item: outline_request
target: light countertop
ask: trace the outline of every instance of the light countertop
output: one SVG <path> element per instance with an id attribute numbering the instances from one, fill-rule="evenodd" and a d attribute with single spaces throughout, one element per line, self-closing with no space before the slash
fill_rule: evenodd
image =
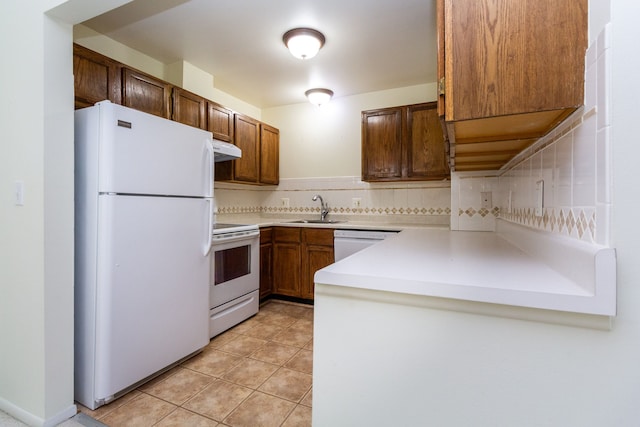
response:
<path id="1" fill-rule="evenodd" d="M 218 222 L 258 225 L 262 228 L 272 226 L 402 231 L 398 234 L 318 271 L 315 276 L 315 283 L 354 289 L 389 292 L 470 302 L 474 302 L 602 316 L 614 316 L 616 312 L 616 258 L 614 249 L 549 234 L 499 221 L 499 232 L 450 231 L 448 224 L 417 222 L 391 222 L 389 218 L 333 217 L 344 222 L 322 224 L 292 222 L 301 219 L 315 219 L 318 215 L 218 215 Z"/>
<path id="2" fill-rule="evenodd" d="M 256 224 L 261 228 L 275 226 L 344 229 L 376 230 L 393 231 L 399 231 L 407 229 L 436 229 L 449 230 L 449 224 L 419 222 L 418 220 L 411 222 L 400 222 L 388 220 L 381 218 L 374 220 L 367 220 L 362 217 L 332 217 L 340 222 L 314 223 L 300 223 L 295 221 L 306 219 L 317 219 L 318 215 L 288 215 L 278 216 L 248 215 L 244 214 L 240 215 L 226 214 L 217 216 L 217 222 L 223 223 L 240 224 Z"/>
<path id="3" fill-rule="evenodd" d="M 612 249 L 563 242 L 561 249 L 567 256 L 568 263 L 579 262 L 582 269 L 593 270 L 593 274 L 587 274 L 575 278 L 562 269 L 573 269 L 572 265 L 554 267 L 532 251 L 524 251 L 497 233 L 424 229 L 408 230 L 320 270 L 315 275 L 315 283 L 363 289 L 533 308 L 603 315 L 615 315 L 615 290 L 612 300 L 605 287 L 615 286 L 615 254 Z M 572 258 L 571 252 L 577 252 L 581 256 Z"/>

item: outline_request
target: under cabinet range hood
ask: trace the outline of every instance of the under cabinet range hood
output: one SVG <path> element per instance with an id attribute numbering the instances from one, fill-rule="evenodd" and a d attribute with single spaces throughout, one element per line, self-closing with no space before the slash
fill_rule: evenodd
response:
<path id="1" fill-rule="evenodd" d="M 219 162 L 237 159 L 241 157 L 242 153 L 240 148 L 233 144 L 218 140 L 212 140 L 213 145 L 214 157 L 215 162 Z"/>

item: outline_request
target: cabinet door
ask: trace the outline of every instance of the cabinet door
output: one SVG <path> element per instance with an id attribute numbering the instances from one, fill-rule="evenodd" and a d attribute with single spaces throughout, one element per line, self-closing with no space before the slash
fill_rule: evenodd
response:
<path id="1" fill-rule="evenodd" d="M 100 101 L 107 100 L 117 104 L 121 104 L 121 67 L 119 63 L 104 56 L 76 44 L 73 44 L 73 62 L 75 109 L 91 106 Z"/>
<path id="2" fill-rule="evenodd" d="M 306 249 L 303 262 L 303 280 L 300 292 L 300 297 L 306 299 L 314 299 L 314 289 L 315 285 L 314 280 L 314 276 L 317 271 L 333 263 L 334 261 L 334 252 L 333 247 L 323 246 L 309 245 Z"/>
<path id="3" fill-rule="evenodd" d="M 259 121 L 244 115 L 239 114 L 235 114 L 234 121 L 234 125 L 235 145 L 239 147 L 242 151 L 242 158 L 233 161 L 233 179 L 239 181 L 257 183 L 259 178 L 259 140 L 260 136 L 259 127 Z"/>
<path id="4" fill-rule="evenodd" d="M 402 117 L 402 110 L 400 107 L 366 111 L 362 112 L 362 172 L 364 181 L 398 179 L 402 177 L 403 152 Z"/>
<path id="5" fill-rule="evenodd" d="M 233 142 L 234 120 L 233 111 L 213 102 L 207 102 L 208 120 L 208 129 L 213 135 L 215 139 L 227 142 Z"/>
<path id="6" fill-rule="evenodd" d="M 260 183 L 277 185 L 279 182 L 279 130 L 266 124 L 261 124 L 260 153 Z"/>
<path id="7" fill-rule="evenodd" d="M 272 228 L 260 229 L 260 300 L 270 295 L 273 291 L 273 259 Z"/>
<path id="8" fill-rule="evenodd" d="M 303 239 L 302 270 L 301 268 L 302 279 L 300 291 L 300 297 L 306 299 L 314 299 L 314 276 L 317 271 L 333 263 L 334 261 L 333 229 L 307 228 L 303 230 Z"/>
<path id="9" fill-rule="evenodd" d="M 588 4 L 586 0 L 562 1 L 552 0 L 520 1 L 472 0 L 445 0 L 445 32 L 446 116 L 448 121 L 454 121 L 544 111 L 581 105 L 583 101 L 584 56 L 586 47 L 587 28 L 586 21 Z"/>
<path id="10" fill-rule="evenodd" d="M 274 293 L 289 296 L 300 297 L 301 273 L 301 228 L 275 227 L 273 239 L 273 255 L 274 259 L 273 268 L 273 285 Z"/>
<path id="11" fill-rule="evenodd" d="M 169 119 L 171 118 L 170 105 L 171 85 L 161 80 L 148 75 L 128 68 L 123 68 L 123 89 L 122 102 L 125 106 L 158 116 Z"/>
<path id="12" fill-rule="evenodd" d="M 407 107 L 407 137 L 407 178 L 444 179 L 450 175 L 443 132 L 437 110 L 437 102 L 425 104 L 420 104 Z"/>
<path id="13" fill-rule="evenodd" d="M 273 246 L 274 267 L 273 268 L 273 283 L 274 293 L 284 295 L 296 297 L 300 297 L 300 284 L 301 276 L 300 272 L 301 258 L 301 247 L 300 243 L 290 243 L 276 242 Z"/>
<path id="14" fill-rule="evenodd" d="M 202 129 L 207 129 L 206 116 L 205 117 L 206 99 L 177 87 L 174 87 L 172 95 L 173 109 L 173 120 L 181 123 Z"/>

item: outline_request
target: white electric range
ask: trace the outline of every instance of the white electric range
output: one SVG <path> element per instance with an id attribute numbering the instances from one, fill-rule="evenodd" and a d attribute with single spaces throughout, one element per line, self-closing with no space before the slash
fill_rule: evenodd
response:
<path id="1" fill-rule="evenodd" d="M 210 337 L 214 337 L 257 313 L 259 305 L 259 227 L 255 225 L 245 225 L 221 223 L 215 223 L 212 235 L 210 289 L 209 297 L 210 303 L 210 316 L 209 327 Z"/>

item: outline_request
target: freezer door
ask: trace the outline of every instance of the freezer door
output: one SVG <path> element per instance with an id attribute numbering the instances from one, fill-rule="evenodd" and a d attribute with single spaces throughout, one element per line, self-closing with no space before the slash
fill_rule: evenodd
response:
<path id="1" fill-rule="evenodd" d="M 97 104 L 94 108 L 99 109 L 100 136 L 98 157 L 99 163 L 99 192 L 106 193 L 173 195 L 197 197 L 213 197 L 213 174 L 214 156 L 210 132 L 158 117 L 122 106 L 106 102 Z"/>
<path id="2" fill-rule="evenodd" d="M 208 221 L 209 199 L 100 195 L 98 205 L 99 213 L 97 267 L 96 318 L 95 400 L 105 399 L 205 346 L 208 342 L 208 312 L 209 256 L 202 255 Z"/>

